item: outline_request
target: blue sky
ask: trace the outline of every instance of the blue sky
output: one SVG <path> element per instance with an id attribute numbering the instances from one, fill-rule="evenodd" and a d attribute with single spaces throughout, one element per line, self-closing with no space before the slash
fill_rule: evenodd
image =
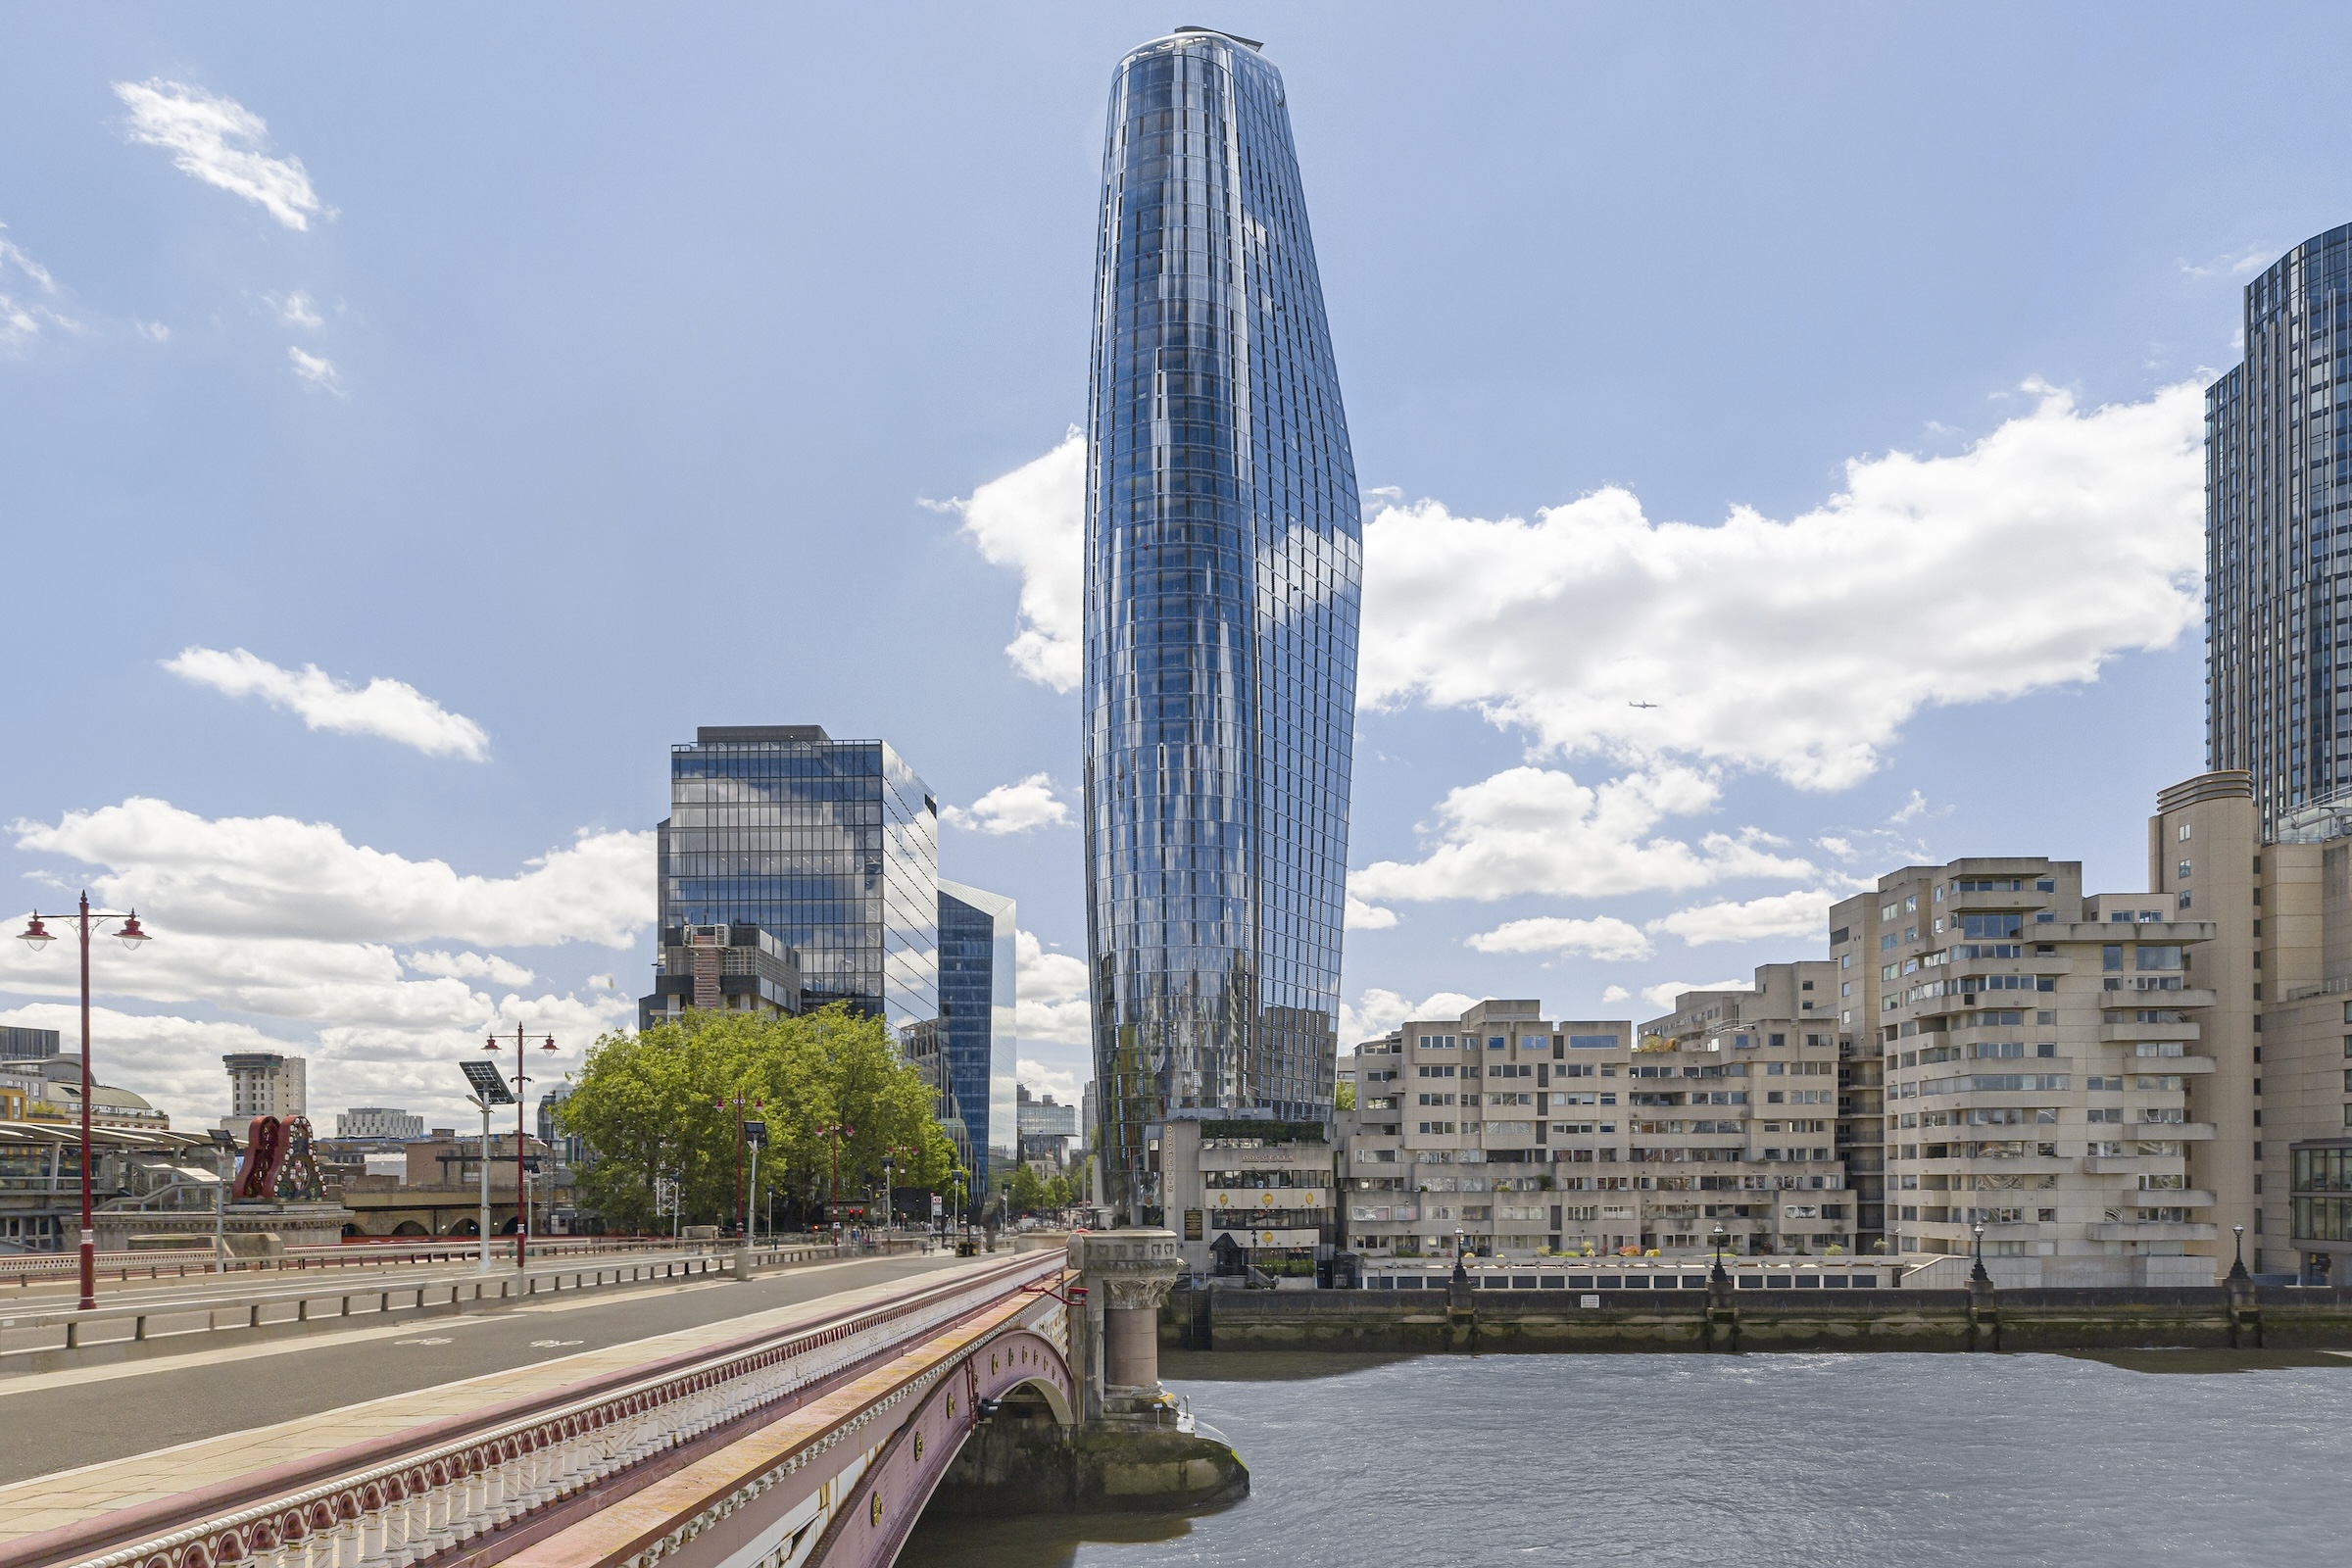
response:
<path id="1" fill-rule="evenodd" d="M 1917 856 L 2037 852 L 2083 859 L 2093 886 L 2138 888 L 2152 791 L 2202 765 L 2194 384 L 2232 362 L 2243 280 L 2287 245 L 2352 218 L 2352 177 L 2314 154 L 2279 58 L 2330 59 L 2352 23 L 2326 7 L 1517 7 L 1231 5 L 1210 13 L 1114 5 L 848 8 L 17 8 L 0 24 L 0 500 L 14 662 L 0 773 L 0 869 L 27 906 L 86 882 L 142 906 L 165 941 L 100 959 L 102 1068 L 191 1119 L 222 1109 L 218 1051 L 272 1038 L 312 1056 L 315 1110 L 380 1102 L 454 1112 L 455 1058 L 493 1022 L 557 1029 L 569 1047 L 624 1015 L 652 961 L 646 830 L 664 810 L 664 748 L 703 722 L 806 722 L 891 739 L 965 816 L 945 834 L 944 872 L 1014 895 L 1035 941 L 1022 1055 L 1064 1089 L 1083 1077 L 1075 697 L 1054 685 L 1070 523 L 1064 432 L 1082 414 L 1103 90 L 1123 49 L 1188 20 L 1262 37 L 1288 87 L 1372 536 L 1352 854 L 1367 921 L 1348 937 L 1349 1029 L 1443 994 L 1542 996 L 1560 1014 L 1651 1015 L 1643 991 L 1815 952 L 1819 901 Z M 5 946 L 0 1016 L 54 1023 L 71 967 Z"/>

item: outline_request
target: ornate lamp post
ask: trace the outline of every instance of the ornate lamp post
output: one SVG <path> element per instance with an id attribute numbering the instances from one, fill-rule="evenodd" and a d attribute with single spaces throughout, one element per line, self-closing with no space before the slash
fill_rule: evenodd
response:
<path id="1" fill-rule="evenodd" d="M 2234 1237 L 2234 1252 L 2233 1263 L 2228 1277 L 2232 1280 L 2238 1280 L 2250 1278 L 2244 1265 L 2242 1254 L 2242 1239 L 2245 1228 L 2241 1223 L 2232 1226 Z"/>
<path id="2" fill-rule="evenodd" d="M 1970 1278 L 1972 1284 L 1990 1284 L 1989 1276 L 1984 1266 L 1983 1251 L 1984 1224 L 1979 1223 L 1973 1226 L 1975 1259 Z"/>
<path id="3" fill-rule="evenodd" d="M 1711 1235 L 1714 1250 L 1714 1263 L 1711 1279 L 1719 1283 L 1728 1277 L 1723 1262 L 1723 1251 L 1728 1233 L 1723 1225 L 1719 1223 L 1713 1227 Z"/>
<path id="4" fill-rule="evenodd" d="M 517 1111 L 517 1138 L 515 1153 L 517 1218 L 516 1256 L 518 1270 L 527 1268 L 527 1245 L 529 1234 L 529 1209 L 525 1195 L 525 1126 L 526 1042 L 523 1027 L 517 1023 L 514 1049 L 517 1063 L 514 1081 Z M 496 1053 L 506 1048 L 496 1036 L 487 1038 L 484 1051 Z M 543 1052 L 553 1054 L 559 1049 L 551 1036 L 547 1036 L 540 1047 Z"/>
<path id="5" fill-rule="evenodd" d="M 747 1107 L 763 1110 L 764 1101 L 738 1096 L 713 1100 L 713 1108 L 724 1111 L 730 1108 L 734 1109 L 737 1128 L 734 1215 L 739 1238 L 749 1237 L 745 1227 L 745 1204 L 744 1162 L 746 1140 L 744 1111 Z"/>
<path id="6" fill-rule="evenodd" d="M 80 895 L 74 920 L 79 941 L 81 1044 L 79 1293 L 77 1310 L 90 1310 L 95 1308 L 95 1239 L 92 1212 L 92 1102 L 90 947 L 94 922 L 122 921 L 114 934 L 132 953 L 151 938 L 140 926 L 135 910 L 124 913 L 92 909 L 86 892 Z M 20 938 L 36 954 L 42 951 L 54 940 L 37 909 Z"/>

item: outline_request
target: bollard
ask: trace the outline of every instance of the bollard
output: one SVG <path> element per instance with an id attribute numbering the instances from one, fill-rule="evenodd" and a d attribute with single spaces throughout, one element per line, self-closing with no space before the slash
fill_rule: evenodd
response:
<path id="1" fill-rule="evenodd" d="M 134 1341 L 144 1341 L 147 1337 L 147 1318 L 145 1314 L 140 1314 L 134 1320 Z"/>

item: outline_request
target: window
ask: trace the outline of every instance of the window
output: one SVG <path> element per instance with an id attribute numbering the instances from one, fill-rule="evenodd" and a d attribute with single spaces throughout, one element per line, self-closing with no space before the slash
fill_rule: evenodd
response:
<path id="1" fill-rule="evenodd" d="M 1908 896 L 1904 901 L 1904 912 L 1909 913 L 1916 912 L 1918 905 L 1917 896 Z"/>
<path id="2" fill-rule="evenodd" d="M 2190 879 L 2192 871 L 2191 861 L 2187 859 L 2178 861 L 2177 870 L 2177 878 L 2184 881 Z"/>
<path id="3" fill-rule="evenodd" d="M 2123 968 L 2123 948 L 2119 945 L 2105 945 L 2102 949 L 2102 970 L 2109 972 L 2120 972 Z"/>
<path id="4" fill-rule="evenodd" d="M 2178 829 L 2178 842 L 2187 842 L 2192 838 L 2191 823 L 2182 822 Z"/>
<path id="5" fill-rule="evenodd" d="M 1567 1037 L 1567 1044 L 1570 1049 L 1613 1049 L 1620 1043 L 1615 1035 L 1580 1035 L 1572 1034 Z"/>
<path id="6" fill-rule="evenodd" d="M 2015 913 L 2000 914 L 1965 914 L 1959 917 L 1963 936 L 1972 939 L 1986 939 L 2015 938 L 2022 934 L 2022 917 Z"/>
<path id="7" fill-rule="evenodd" d="M 2184 890 L 2179 893 L 2177 903 L 2180 909 L 2187 909 L 2192 906 L 2191 892 Z"/>

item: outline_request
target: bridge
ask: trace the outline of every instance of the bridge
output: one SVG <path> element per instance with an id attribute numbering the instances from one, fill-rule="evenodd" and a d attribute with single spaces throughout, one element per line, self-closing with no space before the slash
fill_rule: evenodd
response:
<path id="1" fill-rule="evenodd" d="M 318 1335 L 231 1351 L 212 1348 L 220 1336 L 188 1336 L 202 1348 L 146 1361 L 0 1376 L 0 1418 L 14 1434 L 39 1432 L 99 1396 L 125 1416 L 86 1452 L 70 1443 L 14 1445 L 0 1472 L 0 1568 L 346 1568 L 628 1565 L 632 1568 L 794 1568 L 889 1563 L 970 1436 L 1006 1401 L 1043 1411 L 1056 1430 L 1127 1403 L 1126 1420 L 1160 1427 L 1155 1348 L 1136 1361 L 1164 1282 L 1079 1273 L 1059 1249 L 1012 1255 L 800 1261 L 741 1279 L 663 1275 L 603 1293 L 524 1303 L 500 1316 L 439 1325 L 350 1326 L 331 1318 Z M 183 1442 L 160 1413 L 194 1408 L 209 1389 L 226 1405 L 192 1421 L 205 1435 Z M 332 1368 L 345 1384 L 321 1392 L 318 1378 Z M 446 1376 L 514 1358 L 482 1376 Z"/>

